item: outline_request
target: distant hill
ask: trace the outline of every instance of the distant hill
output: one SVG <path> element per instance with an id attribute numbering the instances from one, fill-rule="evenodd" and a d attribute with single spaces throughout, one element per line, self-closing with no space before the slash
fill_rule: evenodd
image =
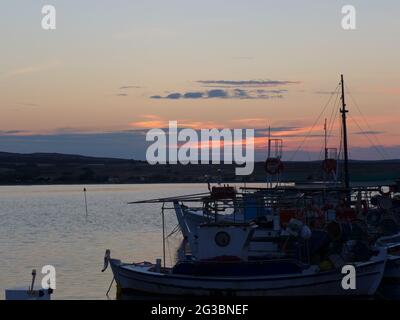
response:
<path id="1" fill-rule="evenodd" d="M 256 162 L 253 174 L 245 177 L 235 175 L 235 165 L 216 165 L 212 164 L 204 165 L 150 165 L 144 161 L 121 159 L 50 153 L 42 153 L 24 154 L 0 152 L 0 184 L 6 185 L 23 184 L 57 184 L 122 183 L 163 183 L 206 182 L 205 175 L 211 176 L 215 180 L 221 178 L 226 182 L 242 181 L 253 182 L 266 182 L 266 175 L 263 162 Z M 350 174 L 352 182 L 394 181 L 400 178 L 400 160 L 372 161 L 351 160 L 350 165 Z M 323 176 L 321 162 L 317 161 L 284 162 L 285 169 L 282 175 L 282 180 L 300 182 L 316 180 L 321 180 Z"/>
<path id="2" fill-rule="evenodd" d="M 38 153 L 24 154 L 16 153 L 0 152 L 0 163 L 11 162 L 22 162 L 20 161 L 29 162 L 34 162 L 38 163 L 42 162 L 57 163 L 69 162 L 92 163 L 117 163 L 126 162 L 127 160 L 112 158 L 94 157 L 78 155 L 63 154 L 57 153 Z"/>

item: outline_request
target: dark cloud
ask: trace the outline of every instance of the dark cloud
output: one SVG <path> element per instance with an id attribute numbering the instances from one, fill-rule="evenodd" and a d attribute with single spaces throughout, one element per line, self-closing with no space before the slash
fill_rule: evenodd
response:
<path id="1" fill-rule="evenodd" d="M 300 127 L 294 126 L 281 126 L 279 127 L 271 127 L 271 132 L 290 131 L 295 131 L 301 129 Z"/>
<path id="2" fill-rule="evenodd" d="M 182 94 L 178 93 L 172 93 L 168 95 L 167 94 L 166 99 L 180 99 L 182 96 Z"/>
<path id="3" fill-rule="evenodd" d="M 286 132 L 289 131 L 296 131 L 302 128 L 298 126 L 274 126 L 270 128 L 256 129 L 256 133 L 260 133 L 258 134 L 263 135 L 269 134 L 268 133 L 270 129 L 272 133 Z"/>
<path id="4" fill-rule="evenodd" d="M 187 92 L 183 94 L 177 92 L 171 93 L 164 97 L 158 95 L 152 96 L 149 98 L 156 99 L 170 99 L 174 100 L 181 99 L 190 99 L 211 98 L 228 98 L 229 96 L 228 92 L 224 90 L 216 89 L 212 90 L 210 90 L 206 92 Z"/>
<path id="5" fill-rule="evenodd" d="M 206 86 L 215 86 L 236 87 L 240 86 L 255 87 L 273 87 L 292 84 L 298 84 L 301 82 L 297 81 L 290 81 L 270 80 L 199 80 L 196 82 Z"/>
<path id="6" fill-rule="evenodd" d="M 267 90 L 263 89 L 259 89 L 255 91 L 259 94 L 282 94 L 288 92 L 288 90 L 284 89 Z"/>
<path id="7" fill-rule="evenodd" d="M 0 135 L 17 135 L 23 133 L 27 133 L 30 131 L 22 130 L 0 130 Z"/>
<path id="8" fill-rule="evenodd" d="M 236 97 L 241 98 L 248 98 L 249 96 L 247 91 L 242 89 L 234 89 L 234 93 Z"/>
<path id="9" fill-rule="evenodd" d="M 213 99 L 217 98 L 222 99 L 262 99 L 283 98 L 282 94 L 287 92 L 287 90 L 248 90 L 240 88 L 235 88 L 230 90 L 222 89 L 214 89 L 202 92 L 191 92 L 181 93 L 175 92 L 163 97 L 159 95 L 154 95 L 149 98 L 154 99 L 171 99 L 175 100 L 180 99 Z"/>
<path id="10" fill-rule="evenodd" d="M 203 92 L 188 92 L 183 95 L 183 98 L 190 99 L 194 99 L 201 98 L 205 95 L 204 94 Z"/>
<path id="11" fill-rule="evenodd" d="M 227 98 L 229 96 L 227 91 L 225 90 L 217 89 L 213 89 L 215 90 L 209 90 L 207 93 L 207 97 L 210 98 Z"/>
<path id="12" fill-rule="evenodd" d="M 183 93 L 175 92 L 171 93 L 166 96 L 154 95 L 149 97 L 153 99 L 200 99 L 214 98 L 227 99 L 264 99 L 283 98 L 283 94 L 287 93 L 288 89 L 282 89 L 278 88 L 274 89 L 260 89 L 260 87 L 276 87 L 281 85 L 296 84 L 301 83 L 297 81 L 265 80 L 200 80 L 196 81 L 204 87 L 214 88 L 204 91 L 192 91 Z"/>
<path id="13" fill-rule="evenodd" d="M 279 127 L 271 127 L 270 129 L 273 137 L 278 138 L 288 138 L 315 137 L 323 137 L 326 135 L 318 133 L 309 134 L 301 132 L 297 132 L 302 129 L 302 127 L 294 126 L 281 126 Z M 255 129 L 255 136 L 258 137 L 267 137 L 269 133 L 269 129 L 268 128 L 265 128 L 261 129 Z M 335 135 L 327 135 L 331 137 Z"/>

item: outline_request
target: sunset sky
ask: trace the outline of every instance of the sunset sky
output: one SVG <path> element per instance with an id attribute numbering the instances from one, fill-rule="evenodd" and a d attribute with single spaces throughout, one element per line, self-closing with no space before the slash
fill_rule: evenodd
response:
<path id="1" fill-rule="evenodd" d="M 395 0 L 375 1 L 292 0 L 274 1 L 195 1 L 51 0 L 43 1 L 3 0 L 0 4 L 0 151 L 17 152 L 53 152 L 144 159 L 146 129 L 165 127 L 168 120 L 177 120 L 182 127 L 200 128 L 256 128 L 258 137 L 256 143 L 260 159 L 265 152 L 265 127 L 272 126 L 274 135 L 284 138 L 285 158 L 290 160 L 331 96 L 333 105 L 336 96 L 330 93 L 336 89 L 343 72 L 349 94 L 347 100 L 350 117 L 349 122 L 351 157 L 359 159 L 400 158 L 400 2 Z M 333 107 L 329 106 L 294 159 L 299 160 L 317 159 L 322 145 L 323 119 L 329 118 Z M 344 30 L 341 26 L 341 7 L 347 3 L 356 7 L 357 30 Z M 42 7 L 46 4 L 54 5 L 57 11 L 57 30 L 41 29 Z M 335 126 L 330 139 L 331 146 L 336 148 L 340 130 Z"/>

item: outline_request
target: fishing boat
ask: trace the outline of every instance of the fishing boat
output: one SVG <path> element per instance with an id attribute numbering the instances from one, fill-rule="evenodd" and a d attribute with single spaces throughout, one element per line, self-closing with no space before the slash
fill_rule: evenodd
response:
<path id="1" fill-rule="evenodd" d="M 248 249 L 249 240 L 257 227 L 253 224 L 225 224 L 211 223 L 200 226 L 195 247 L 191 249 L 191 255 L 185 255 L 172 267 L 161 267 L 161 258 L 154 264 L 149 262 L 133 263 L 124 263 L 119 260 L 111 258 L 109 251 L 105 258 L 106 266 L 110 264 L 116 282 L 122 292 L 131 292 L 171 297 L 206 296 L 347 296 L 370 296 L 375 293 L 381 281 L 384 272 L 386 260 L 386 249 L 372 249 L 366 261 L 338 261 L 337 265 L 327 270 L 323 270 L 319 265 L 305 264 L 296 259 L 287 258 L 263 260 L 249 260 Z M 355 271 L 355 288 L 347 290 L 343 285 L 344 277 L 342 267 L 347 264 L 351 264 Z"/>
<path id="2" fill-rule="evenodd" d="M 124 263 L 117 259 L 111 259 L 109 251 L 105 258 L 105 269 L 109 263 L 121 292 L 131 292 L 161 296 L 326 296 L 347 296 L 351 295 L 364 296 L 373 295 L 379 286 L 385 270 L 386 256 L 386 248 L 374 248 L 364 247 L 366 254 L 359 255 L 357 245 L 352 245 L 355 250 L 351 250 L 350 241 L 344 237 L 342 230 L 332 231 L 334 241 L 329 241 L 338 250 L 331 250 L 322 255 L 327 246 L 320 246 L 325 242 L 313 232 L 298 220 L 291 220 L 285 229 L 279 225 L 261 226 L 254 222 L 246 222 L 218 221 L 214 219 L 198 224 L 185 219 L 186 213 L 181 203 L 184 197 L 153 200 L 173 203 L 175 212 L 184 238 L 177 254 L 177 263 L 172 267 L 165 267 L 165 253 L 163 268 L 160 259 L 156 262 Z M 357 286 L 351 290 L 344 290 L 342 267 L 346 265 L 354 266 Z M 254 255 L 252 243 L 256 239 L 265 245 L 258 255 Z M 262 238 L 254 236 L 262 231 L 270 233 Z M 320 263 L 310 262 L 317 256 L 319 257 Z M 196 198 L 189 196 L 191 203 Z"/>
<path id="3" fill-rule="evenodd" d="M 383 237 L 379 238 L 377 242 L 377 246 L 383 248 L 387 250 L 387 259 L 386 266 L 384 274 L 384 278 L 387 280 L 400 280 L 400 233 L 392 236 Z"/>
<path id="4" fill-rule="evenodd" d="M 327 119 L 324 125 L 324 159 L 322 165 L 326 180 L 322 183 L 309 183 L 305 185 L 283 185 L 279 179 L 284 167 L 282 160 L 282 139 L 271 139 L 271 129 L 268 138 L 268 155 L 265 165 L 267 176 L 267 186 L 263 188 L 243 188 L 244 193 L 233 193 L 232 187 L 221 185 L 209 188 L 210 194 L 209 201 L 204 201 L 203 207 L 194 209 L 182 203 L 180 209 L 185 212 L 184 218 L 186 221 L 188 233 L 196 231 L 196 226 L 215 217 L 219 221 L 250 221 L 262 219 L 273 224 L 273 230 L 260 226 L 257 230 L 253 245 L 258 247 L 253 252 L 263 255 L 270 250 L 271 243 L 256 241 L 261 237 L 276 235 L 293 218 L 299 219 L 315 228 L 323 228 L 333 221 L 347 221 L 349 225 L 358 229 L 368 241 L 388 250 L 388 262 L 384 278 L 400 278 L 400 227 L 400 189 L 398 184 L 389 186 L 387 191 L 381 186 L 350 187 L 347 144 L 346 108 L 343 75 L 340 82 L 342 107 L 341 105 L 343 139 L 341 143 L 343 147 L 343 181 L 338 181 L 338 152 L 336 148 L 329 148 L 327 142 Z M 227 204 L 230 200 L 231 214 L 222 214 L 217 211 L 227 211 L 221 208 L 213 209 L 210 203 L 215 205 L 215 200 L 224 200 Z M 303 201 L 309 201 L 310 205 L 305 205 Z M 302 206 L 298 203 L 303 200 Z"/>
<path id="5" fill-rule="evenodd" d="M 121 291 L 132 291 L 161 296 L 345 296 L 354 295 L 369 296 L 375 293 L 384 275 L 389 245 L 369 242 L 366 222 L 362 218 L 370 211 L 364 201 L 373 191 L 369 189 L 363 193 L 350 187 L 348 164 L 346 118 L 347 111 L 344 96 L 344 80 L 341 76 L 342 96 L 342 122 L 344 157 L 343 168 L 343 186 L 336 183 L 312 184 L 305 186 L 286 186 L 269 180 L 266 188 L 244 188 L 239 192 L 231 186 L 219 184 L 209 189 L 208 193 L 140 201 L 134 203 L 162 203 L 163 233 L 163 260 L 157 259 L 156 263 L 145 262 L 127 263 L 111 258 L 110 251 L 106 253 L 104 270 L 110 265 L 116 282 Z M 183 238 L 177 253 L 177 262 L 171 267 L 166 267 L 164 209 L 164 203 L 172 203 Z M 278 178 L 283 169 L 281 158 L 282 142 L 273 142 L 278 151 L 272 156 L 269 149 L 265 167 L 268 174 Z M 355 287 L 349 288 L 344 285 L 343 266 L 351 266 L 355 272 Z M 325 155 L 324 167 L 336 180 L 337 163 Z"/>
<path id="6" fill-rule="evenodd" d="M 366 214 L 366 218 L 369 234 L 377 247 L 385 248 L 387 251 L 387 261 L 384 276 L 385 280 L 400 280 L 400 230 L 399 226 L 400 218 L 400 203 L 398 193 L 400 190 L 398 184 L 388 186 L 388 191 L 383 191 L 380 187 L 368 201 L 368 209 Z"/>
<path id="7" fill-rule="evenodd" d="M 160 268 L 155 264 L 145 262 L 141 263 L 127 264 L 115 259 L 110 259 L 110 264 L 116 281 L 122 292 L 136 292 L 161 296 L 272 296 L 346 296 L 350 295 L 365 296 L 372 296 L 376 291 L 382 279 L 386 259 L 383 251 L 369 261 L 355 263 L 356 277 L 357 286 L 355 290 L 344 290 L 342 286 L 343 274 L 338 270 L 322 272 L 312 267 L 305 268 L 291 261 L 273 261 L 257 264 L 231 262 L 217 263 L 180 264 L 172 268 Z M 179 273 L 179 266 L 192 268 L 192 272 Z M 208 274 L 197 274 L 197 270 L 209 271 Z M 237 272 L 241 275 L 231 275 Z M 228 269 L 230 274 L 225 274 Z"/>

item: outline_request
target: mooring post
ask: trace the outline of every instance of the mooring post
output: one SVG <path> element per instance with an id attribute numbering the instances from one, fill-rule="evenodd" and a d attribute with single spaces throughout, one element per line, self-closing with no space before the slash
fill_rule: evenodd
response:
<path id="1" fill-rule="evenodd" d="M 86 219 L 88 216 L 88 211 L 87 200 L 86 191 L 87 191 L 85 187 L 83 190 L 84 194 L 85 205 L 86 215 Z"/>

